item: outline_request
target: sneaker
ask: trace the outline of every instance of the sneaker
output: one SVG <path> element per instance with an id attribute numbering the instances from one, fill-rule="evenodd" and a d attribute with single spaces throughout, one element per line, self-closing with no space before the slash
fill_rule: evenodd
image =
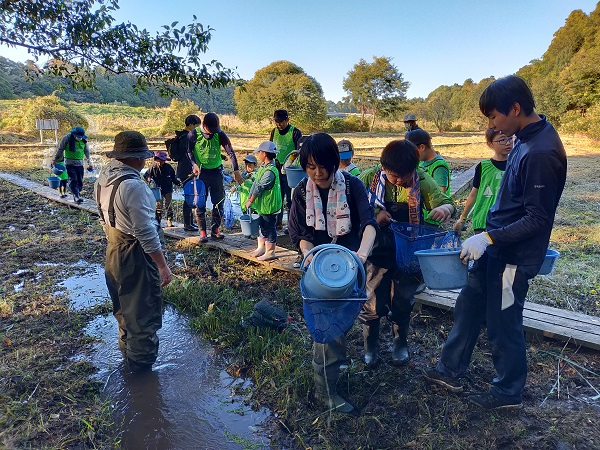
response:
<path id="1" fill-rule="evenodd" d="M 225 237 L 226 236 L 218 231 L 216 232 L 211 232 L 211 239 L 216 240 L 223 240 Z"/>
<path id="2" fill-rule="evenodd" d="M 79 203 L 80 201 L 78 200 L 80 200 L 79 196 L 75 195 L 73 196 L 73 200 L 75 203 Z"/>
<path id="3" fill-rule="evenodd" d="M 293 267 L 296 268 L 300 268 L 303 260 L 303 256 L 302 255 L 298 255 L 296 258 L 296 259 L 293 264 Z"/>
<path id="4" fill-rule="evenodd" d="M 207 243 L 208 241 L 208 239 L 207 234 L 205 230 L 200 230 L 200 243 Z"/>
<path id="5" fill-rule="evenodd" d="M 463 387 L 457 378 L 447 375 L 438 371 L 436 367 L 430 367 L 422 371 L 423 376 L 428 380 L 443 387 L 452 392 L 458 393 L 463 391 Z"/>
<path id="6" fill-rule="evenodd" d="M 494 395 L 490 392 L 484 392 L 486 393 L 473 394 L 468 396 L 467 398 L 470 402 L 475 404 L 487 410 L 498 409 L 521 408 L 523 403 L 520 401 L 513 401 L 499 398 Z"/>
<path id="7" fill-rule="evenodd" d="M 61 197 L 59 198 L 63 199 L 67 197 L 67 194 L 63 194 L 59 196 Z"/>
<path id="8" fill-rule="evenodd" d="M 82 199 L 84 198 L 78 197 L 77 196 L 76 203 L 80 204 L 83 203 L 84 200 Z"/>

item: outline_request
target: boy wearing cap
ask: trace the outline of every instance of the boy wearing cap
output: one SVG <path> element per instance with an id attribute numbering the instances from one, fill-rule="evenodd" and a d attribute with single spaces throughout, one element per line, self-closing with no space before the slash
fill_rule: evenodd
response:
<path id="1" fill-rule="evenodd" d="M 254 181 L 250 190 L 249 196 L 244 205 L 248 209 L 251 207 L 257 211 L 259 215 L 260 234 L 258 238 L 258 248 L 250 254 L 256 257 L 260 261 L 265 261 L 276 259 L 275 250 L 276 246 L 277 234 L 276 226 L 277 214 L 282 209 L 282 202 L 279 173 L 274 160 L 278 152 L 273 142 L 269 141 L 264 141 L 254 152 L 258 161 L 262 163 L 259 168 Z"/>
<path id="2" fill-rule="evenodd" d="M 244 181 L 240 173 L 236 156 L 230 141 L 225 132 L 221 130 L 218 116 L 214 113 L 207 113 L 203 119 L 202 125 L 189 132 L 188 137 L 188 156 L 192 164 L 193 173 L 203 182 L 213 205 L 211 227 L 211 238 L 219 240 L 225 237 L 219 230 L 223 213 L 223 202 L 225 195 L 223 180 L 223 169 L 220 148 L 224 148 L 233 166 L 235 181 L 240 185 Z M 196 209 L 196 217 L 200 230 L 200 243 L 209 242 L 206 230 L 206 207 Z"/>
<path id="3" fill-rule="evenodd" d="M 360 171 L 358 167 L 352 163 L 352 159 L 354 152 L 354 148 L 352 143 L 348 140 L 340 140 L 337 144 L 340 157 L 340 170 L 343 170 L 355 176 L 360 176 Z"/>
<path id="4" fill-rule="evenodd" d="M 448 164 L 440 154 L 433 149 L 431 137 L 428 132 L 420 128 L 406 132 L 406 138 L 415 144 L 418 148 L 420 160 L 420 166 L 426 170 L 435 180 L 443 193 L 448 193 L 450 188 L 450 170 Z"/>
<path id="5" fill-rule="evenodd" d="M 107 286 L 113 305 L 113 312 L 119 327 L 119 347 L 123 353 L 128 367 L 132 372 L 150 371 L 157 357 L 159 341 L 156 332 L 162 325 L 162 296 L 161 287 L 171 282 L 172 275 L 162 251 L 162 231 L 154 219 L 155 207 L 153 194 L 139 174 L 145 165 L 145 160 L 154 156 L 147 146 L 145 138 L 140 132 L 124 131 L 115 136 L 114 150 L 105 155 L 112 159 L 102 170 L 95 184 L 95 193 L 100 219 L 107 237 L 105 272 Z"/>
<path id="6" fill-rule="evenodd" d="M 288 184 L 287 175 L 281 171 L 286 159 L 291 152 L 299 149 L 299 144 L 302 137 L 302 132 L 297 128 L 289 123 L 289 118 L 288 111 L 284 109 L 279 109 L 274 111 L 273 120 L 276 126 L 271 132 L 269 140 L 273 142 L 279 153 L 276 158 L 276 164 L 279 171 L 280 185 L 282 200 L 289 212 L 291 204 L 291 189 Z M 283 211 L 283 207 L 281 211 L 277 216 L 277 229 L 282 229 Z"/>
<path id="7" fill-rule="evenodd" d="M 171 165 L 165 161 L 171 161 L 166 152 L 159 151 L 155 153 L 153 165 L 146 174 L 147 181 L 153 180 L 157 187 L 159 187 L 161 194 L 161 199 L 156 201 L 156 219 L 160 225 L 164 210 L 167 214 L 167 226 L 172 227 L 173 212 L 172 203 L 173 183 L 180 187 L 181 183 L 177 179 L 175 171 Z"/>
<path id="8" fill-rule="evenodd" d="M 88 164 L 88 170 L 93 170 L 93 166 L 91 160 L 84 128 L 80 126 L 72 128 L 70 133 L 64 136 L 59 143 L 56 153 L 52 162 L 52 167 L 58 162 L 64 160 L 64 164 L 66 168 L 68 177 L 70 181 L 69 187 L 76 203 L 82 203 L 83 199 L 80 196 L 83 185 L 83 178 L 84 174 L 83 163 L 84 155 Z"/>

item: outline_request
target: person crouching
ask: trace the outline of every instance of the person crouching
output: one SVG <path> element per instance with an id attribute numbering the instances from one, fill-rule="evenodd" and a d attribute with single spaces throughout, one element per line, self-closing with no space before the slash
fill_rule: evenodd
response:
<path id="1" fill-rule="evenodd" d="M 244 205 L 248 211 L 252 207 L 256 210 L 259 215 L 259 220 L 260 234 L 258 238 L 258 248 L 250 254 L 256 257 L 260 261 L 267 261 L 277 258 L 275 253 L 277 234 L 276 226 L 277 214 L 282 209 L 282 200 L 279 177 L 276 165 L 274 160 L 278 152 L 273 142 L 269 141 L 265 141 L 252 153 L 256 154 L 257 160 L 261 163 L 250 191 L 249 196 Z"/>

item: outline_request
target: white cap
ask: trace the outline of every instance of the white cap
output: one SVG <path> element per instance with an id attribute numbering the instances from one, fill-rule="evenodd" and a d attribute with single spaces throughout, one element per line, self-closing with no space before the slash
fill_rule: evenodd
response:
<path id="1" fill-rule="evenodd" d="M 274 154 L 278 154 L 279 152 L 276 148 L 275 144 L 271 141 L 263 141 L 259 146 L 253 153 L 257 153 L 261 151 L 268 153 Z"/>

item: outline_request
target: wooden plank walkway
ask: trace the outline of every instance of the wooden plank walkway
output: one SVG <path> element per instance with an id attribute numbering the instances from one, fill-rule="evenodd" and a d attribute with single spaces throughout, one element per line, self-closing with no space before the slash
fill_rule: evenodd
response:
<path id="1" fill-rule="evenodd" d="M 529 302 L 525 302 L 523 316 L 523 327 L 527 334 L 536 334 L 562 341 L 568 341 L 574 344 L 594 349 L 600 350 L 600 318 L 571 311 L 547 306 Z M 426 289 L 423 293 L 417 294 L 415 298 L 417 302 L 423 304 L 447 310 L 453 310 L 460 290 L 442 291 Z"/>
<path id="2" fill-rule="evenodd" d="M 183 224 L 174 222 L 175 227 L 167 227 L 163 228 L 165 236 L 176 239 L 183 240 L 191 245 L 201 245 L 217 248 L 237 256 L 271 268 L 301 274 L 300 270 L 292 267 L 298 252 L 277 245 L 275 253 L 278 258 L 276 260 L 260 262 L 249 254 L 256 248 L 256 240 L 247 238 L 239 231 L 231 232 L 225 231 L 226 238 L 221 241 L 211 240 L 207 243 L 201 244 L 198 233 L 187 232 L 183 230 Z M 83 203 L 79 204 L 74 203 L 71 194 L 64 199 L 60 198 L 58 191 L 40 183 L 26 179 L 14 174 L 0 172 L 0 178 L 19 186 L 28 189 L 45 198 L 70 207 L 86 211 L 98 216 L 98 210 L 94 200 L 84 198 Z"/>

